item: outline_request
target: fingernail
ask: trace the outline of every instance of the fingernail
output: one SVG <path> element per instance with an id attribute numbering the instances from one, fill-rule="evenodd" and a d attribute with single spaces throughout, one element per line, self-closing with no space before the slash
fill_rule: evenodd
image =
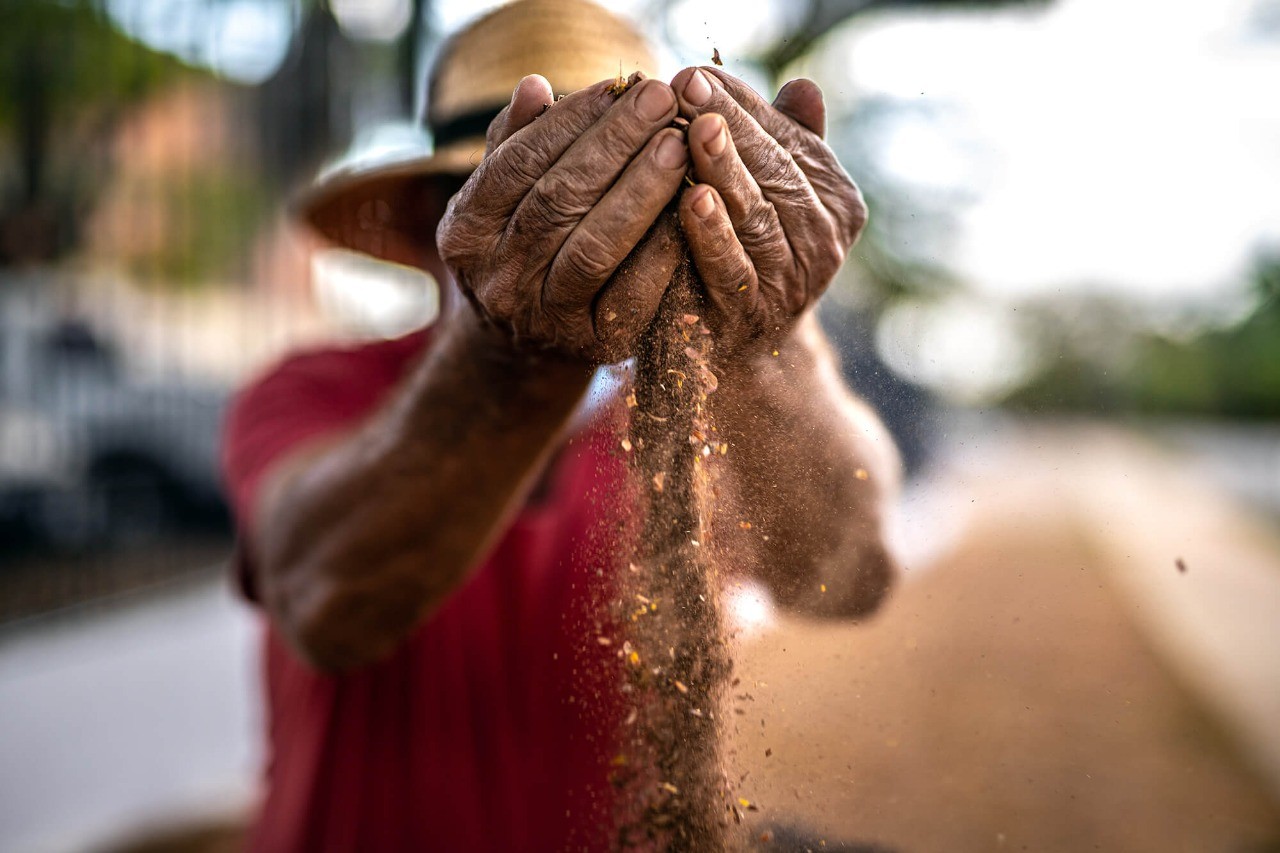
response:
<path id="1" fill-rule="evenodd" d="M 656 154 L 657 161 L 660 166 L 667 169 L 672 169 L 683 166 L 686 161 L 686 149 L 684 143 L 677 135 L 667 133 L 659 143 Z"/>
<path id="2" fill-rule="evenodd" d="M 686 83 L 683 93 L 685 99 L 694 106 L 702 106 L 710 99 L 712 92 L 711 84 L 704 73 L 700 70 L 695 70 Z"/>
<path id="3" fill-rule="evenodd" d="M 651 121 L 655 121 L 664 118 L 673 104 L 673 96 L 669 88 L 659 82 L 645 83 L 636 100 L 636 108 L 643 117 Z"/>
<path id="4" fill-rule="evenodd" d="M 713 156 L 718 156 L 724 152 L 727 146 L 728 140 L 728 133 L 726 124 L 722 121 L 715 121 L 716 129 L 714 133 L 710 138 L 705 138 L 703 144 L 706 151 Z"/>
<path id="5" fill-rule="evenodd" d="M 704 190 L 700 196 L 693 201 L 692 208 L 694 213 L 701 218 L 707 218 L 714 211 L 715 205 L 710 190 Z"/>

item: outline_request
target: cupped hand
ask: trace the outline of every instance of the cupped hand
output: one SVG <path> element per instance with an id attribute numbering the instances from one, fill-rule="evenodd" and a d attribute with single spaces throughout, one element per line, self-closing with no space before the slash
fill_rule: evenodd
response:
<path id="1" fill-rule="evenodd" d="M 809 80 L 797 80 L 785 85 L 772 105 L 741 81 L 718 69 L 689 67 L 672 80 L 682 115 L 689 119 L 688 142 L 697 184 L 682 194 L 679 220 L 709 299 L 708 320 L 717 339 L 718 358 L 772 351 L 790 332 L 799 316 L 826 290 L 867 221 L 867 209 L 860 192 L 824 141 L 825 109 L 819 88 Z"/>
<path id="2" fill-rule="evenodd" d="M 688 152 L 680 131 L 669 127 L 678 107 L 671 88 L 659 80 L 641 80 L 619 97 L 611 93 L 607 80 L 554 101 L 548 81 L 534 74 L 518 84 L 511 102 L 490 126 L 485 159 L 449 204 L 436 234 L 439 252 L 463 292 L 483 318 L 504 331 L 517 347 L 554 351 L 597 364 L 628 358 L 638 336 L 649 326 L 679 258 L 677 238 L 670 223 L 654 223 L 677 191 L 687 167 Z"/>

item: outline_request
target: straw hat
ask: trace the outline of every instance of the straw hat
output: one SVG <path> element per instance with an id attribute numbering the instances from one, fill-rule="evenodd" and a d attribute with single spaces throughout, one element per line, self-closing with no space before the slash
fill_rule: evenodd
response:
<path id="1" fill-rule="evenodd" d="M 449 38 L 439 52 L 428 77 L 427 106 L 422 122 L 434 140 L 434 148 L 402 153 L 391 160 L 353 162 L 331 170 L 298 200 L 294 210 L 333 244 L 382 256 L 377 231 L 403 229 L 418 210 L 415 232 L 422 228 L 420 203 L 424 182 L 458 183 L 474 170 L 484 155 L 487 125 L 509 102 L 515 86 L 524 76 L 535 73 L 545 76 L 558 96 L 622 73 L 623 77 L 638 69 L 651 73 L 657 65 L 642 36 L 631 24 L 588 0 L 516 0 L 483 16 Z"/>

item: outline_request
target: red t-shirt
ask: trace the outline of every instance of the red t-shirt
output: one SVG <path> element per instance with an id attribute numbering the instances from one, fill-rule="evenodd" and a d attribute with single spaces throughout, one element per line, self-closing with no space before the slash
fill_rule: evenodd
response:
<path id="1" fill-rule="evenodd" d="M 608 431 L 598 422 L 567 443 L 535 499 L 521 512 L 477 571 L 387 660 L 338 676 L 321 675 L 303 663 L 268 622 L 264 640 L 269 749 L 267 796 L 250 845 L 258 851 L 527 851 L 606 848 L 609 844 L 610 787 L 607 780 L 618 708 L 610 681 L 615 663 L 594 639 L 599 632 L 597 603 L 617 529 L 609 507 L 622 480 Z M 419 332 L 400 339 L 347 349 L 329 349 L 292 357 L 238 395 L 227 421 L 224 451 L 225 483 L 244 538 L 263 475 L 279 457 L 308 440 L 354 426 L 377 407 L 429 344 L 429 332 Z M 249 598 L 254 599 L 253 567 L 242 560 L 241 572 Z"/>

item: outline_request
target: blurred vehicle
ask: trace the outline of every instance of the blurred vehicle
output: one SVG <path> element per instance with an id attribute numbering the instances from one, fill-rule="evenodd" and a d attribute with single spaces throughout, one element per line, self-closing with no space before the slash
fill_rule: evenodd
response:
<path id="1" fill-rule="evenodd" d="M 227 392 L 186 382 L 141 382 L 128 376 L 114 348 L 83 321 L 48 316 L 44 311 L 0 312 L 0 539 L 29 540 L 63 549 L 140 544 L 192 523 L 220 523 L 225 517 L 216 471 L 218 432 Z"/>

